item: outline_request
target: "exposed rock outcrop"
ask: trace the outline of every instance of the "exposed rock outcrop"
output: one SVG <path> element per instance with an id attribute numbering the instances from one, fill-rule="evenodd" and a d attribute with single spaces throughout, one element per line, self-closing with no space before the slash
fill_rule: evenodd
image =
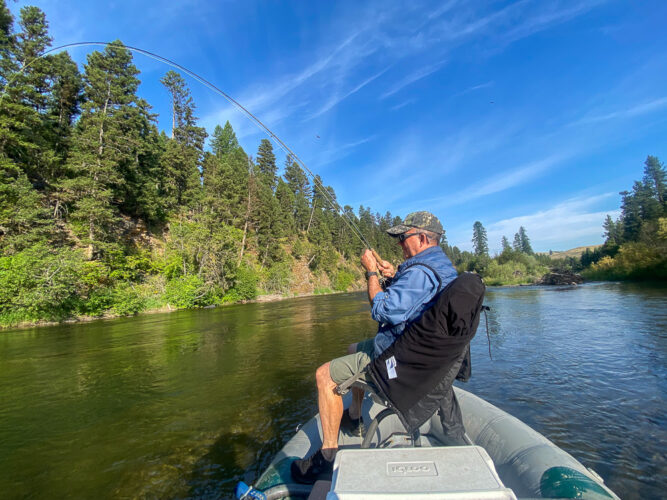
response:
<path id="1" fill-rule="evenodd" d="M 575 285 L 582 284 L 584 281 L 581 275 L 567 272 L 561 273 L 552 272 L 547 274 L 542 277 L 538 284 L 543 285 Z"/>

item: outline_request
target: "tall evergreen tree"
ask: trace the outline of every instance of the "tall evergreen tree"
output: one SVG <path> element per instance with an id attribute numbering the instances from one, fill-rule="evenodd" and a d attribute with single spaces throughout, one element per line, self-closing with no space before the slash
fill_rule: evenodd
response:
<path id="1" fill-rule="evenodd" d="M 135 93 L 139 84 L 137 68 L 132 64 L 132 57 L 119 40 L 107 45 L 104 52 L 95 51 L 88 56 L 84 76 L 85 101 L 82 107 L 82 115 L 77 127 L 67 165 L 71 176 L 60 184 L 73 204 L 72 219 L 76 222 L 79 235 L 88 248 L 88 258 L 93 258 L 104 244 L 112 239 L 117 221 L 117 204 L 114 199 L 114 192 L 122 192 L 124 180 L 121 172 L 136 160 L 135 132 L 131 129 L 135 126 L 131 117 L 136 116 L 138 99 Z"/>
<path id="2" fill-rule="evenodd" d="M 308 178 L 303 170 L 294 159 L 288 156 L 285 163 L 285 171 L 284 176 L 288 186 L 294 195 L 293 216 L 297 229 L 304 231 L 306 230 L 310 216 L 310 200 L 312 193 L 311 187 Z"/>
<path id="3" fill-rule="evenodd" d="M 238 147 L 236 149 L 226 154 L 219 155 L 215 154 L 206 156 L 203 172 L 204 178 L 205 206 L 209 207 L 220 221 L 241 228 L 246 210 L 246 205 L 248 194 L 248 158 L 242 148 Z"/>
<path id="4" fill-rule="evenodd" d="M 664 214 L 667 213 L 666 196 L 667 186 L 666 179 L 667 173 L 664 166 L 657 157 L 649 155 L 645 161 L 644 178 L 644 184 L 650 187 L 652 193 L 659 204 Z"/>
<path id="5" fill-rule="evenodd" d="M 294 194 L 282 177 L 279 177 L 275 194 L 280 210 L 280 219 L 284 228 L 284 234 L 291 234 L 295 232 L 296 228 L 294 218 L 294 209 L 295 201 Z"/>
<path id="6" fill-rule="evenodd" d="M 48 75 L 50 91 L 46 105 L 47 110 L 45 118 L 48 126 L 46 137 L 54 156 L 54 161 L 49 162 L 50 171 L 46 174 L 50 183 L 60 176 L 60 172 L 68 151 L 75 118 L 79 113 L 79 108 L 82 98 L 83 81 L 76 64 L 66 52 L 47 56 L 50 65 Z"/>
<path id="7" fill-rule="evenodd" d="M 638 198 L 632 193 L 626 190 L 619 193 L 622 197 L 621 210 L 622 238 L 623 242 L 638 241 L 642 223 L 641 210 Z M 635 191 L 639 183 L 638 183 L 637 181 L 635 184 Z"/>
<path id="8" fill-rule="evenodd" d="M 13 26 L 14 18 L 7 6 L 5 0 L 0 0 L 0 84 L 4 87 L 11 76 L 16 69 L 12 55 L 15 39 L 13 35 Z"/>
<path id="9" fill-rule="evenodd" d="M 501 247 L 503 252 L 511 250 L 511 246 L 507 237 L 503 235 L 502 238 L 501 243 Z"/>
<path id="10" fill-rule="evenodd" d="M 488 242 L 486 230 L 480 221 L 476 221 L 473 226 L 473 236 L 472 241 L 475 255 L 480 256 L 488 256 Z"/>
<path id="11" fill-rule="evenodd" d="M 13 20 L 11 15 L 2 15 L 2 21 L 8 23 L 1 27 L 0 44 L 2 48 L 2 80 L 7 83 L 0 101 L 0 150 L 18 166 L 28 177 L 31 183 L 43 187 L 43 180 L 41 176 L 41 154 L 43 150 L 41 136 L 43 121 L 40 115 L 44 97 L 43 69 L 44 61 L 40 59 L 33 61 L 34 57 L 40 55 L 51 41 L 44 33 L 44 26 L 34 27 L 30 23 L 43 21 L 43 13 L 40 19 L 34 14 L 40 10 L 31 7 L 22 9 L 22 16 L 20 24 L 28 33 L 13 34 Z M 27 65 L 35 61 L 35 65 Z"/>
<path id="12" fill-rule="evenodd" d="M 523 226 L 521 226 L 518 233 L 519 237 L 520 247 L 520 251 L 528 255 L 532 255 L 534 253 L 525 229 Z"/>
<path id="13" fill-rule="evenodd" d="M 605 239 L 605 243 L 611 245 L 617 245 L 621 242 L 621 237 L 619 229 L 619 225 L 613 221 L 610 215 L 607 215 L 603 225 L 605 231 L 604 235 Z"/>
<path id="14" fill-rule="evenodd" d="M 229 121 L 226 121 L 224 128 L 219 125 L 216 125 L 211 141 L 211 147 L 214 155 L 221 157 L 230 154 L 239 148 L 239 144 L 235 133 Z"/>
<path id="15" fill-rule="evenodd" d="M 163 157 L 163 166 L 168 183 L 167 191 L 172 207 L 179 207 L 185 205 L 192 207 L 197 201 L 201 193 L 201 183 L 200 174 L 206 136 L 205 129 L 196 125 L 195 106 L 184 79 L 176 71 L 170 71 L 160 80 L 169 92 L 172 103 L 172 140 L 167 143 L 167 148 Z"/>
<path id="16" fill-rule="evenodd" d="M 273 149 L 272 143 L 267 139 L 262 139 L 259 146 L 257 156 L 257 163 L 260 175 L 264 180 L 265 183 L 274 191 L 277 184 L 277 174 L 276 158 Z"/>

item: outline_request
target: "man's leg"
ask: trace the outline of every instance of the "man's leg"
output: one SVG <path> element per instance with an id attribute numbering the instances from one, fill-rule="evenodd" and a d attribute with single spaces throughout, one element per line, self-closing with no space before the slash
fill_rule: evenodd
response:
<path id="1" fill-rule="evenodd" d="M 343 404 L 342 397 L 333 392 L 337 385 L 331 378 L 330 371 L 330 363 L 326 363 L 318 368 L 316 372 L 316 379 L 318 391 L 318 405 L 322 428 L 323 438 L 322 449 L 325 450 L 331 449 L 335 450 L 338 446 L 338 436 L 341 420 L 343 413 Z"/>
<path id="2" fill-rule="evenodd" d="M 291 464 L 291 473 L 294 480 L 301 483 L 312 484 L 319 479 L 330 478 L 333 468 L 333 462 L 338 446 L 338 436 L 343 409 L 342 397 L 334 392 L 337 385 L 353 376 L 360 371 L 370 362 L 370 358 L 364 353 L 357 353 L 336 359 L 319 367 L 316 372 L 316 380 L 318 392 L 318 403 L 323 437 L 322 442 L 322 448 L 313 455 L 307 458 L 296 460 Z"/>
<path id="3" fill-rule="evenodd" d="M 361 417 L 361 410 L 364 394 L 363 389 L 352 386 L 352 402 L 347 412 L 351 420 L 359 420 Z M 348 348 L 348 354 L 354 354 L 360 352 L 366 353 L 369 361 L 373 359 L 374 355 L 374 339 L 370 338 L 353 344 L 350 344 Z"/>

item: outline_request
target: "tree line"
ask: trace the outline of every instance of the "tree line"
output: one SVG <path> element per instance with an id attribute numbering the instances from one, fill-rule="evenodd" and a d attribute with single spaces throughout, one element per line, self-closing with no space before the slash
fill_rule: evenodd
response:
<path id="1" fill-rule="evenodd" d="M 657 157 L 649 155 L 645 161 L 642 180 L 635 181 L 631 190 L 621 191 L 621 214 L 615 221 L 608 214 L 603 224 L 605 243 L 598 248 L 585 250 L 580 258 L 572 257 L 552 259 L 549 254 L 537 254 L 533 251 L 525 227 L 520 227 L 511 244 L 506 236 L 501 237 L 501 253 L 490 258 L 486 230 L 480 221 L 473 223 L 473 252 L 462 252 L 456 247 L 444 247 L 459 271 L 465 270 L 478 272 L 484 277 L 487 284 L 525 284 L 538 282 L 542 276 L 549 272 L 582 273 L 585 278 L 592 280 L 667 280 L 667 174 L 664 166 Z"/>
<path id="2" fill-rule="evenodd" d="M 605 279 L 662 280 L 667 279 L 667 204 L 666 195 L 667 187 L 665 166 L 657 157 L 649 155 L 645 160 L 642 180 L 635 181 L 631 191 L 625 190 L 621 192 L 621 214 L 615 221 L 608 214 L 603 226 L 605 241 L 602 247 L 593 251 L 588 251 L 582 256 L 581 261 L 585 276 L 591 279 Z"/>
<path id="3" fill-rule="evenodd" d="M 536 254 L 533 250 L 526 230 L 522 225 L 515 234 L 511 245 L 506 235 L 501 237 L 501 252 L 492 257 L 489 253 L 488 239 L 486 230 L 481 221 L 476 221 L 473 225 L 472 241 L 473 251 L 462 251 L 457 247 L 444 244 L 443 248 L 454 264 L 459 272 L 467 271 L 479 273 L 484 279 L 487 285 L 505 285 L 528 284 L 537 282 L 547 273 L 552 262 L 548 255 Z"/>
<path id="4" fill-rule="evenodd" d="M 169 132 L 159 131 L 151 105 L 137 94 L 140 74 L 130 53 L 119 39 L 88 55 L 81 71 L 67 53 L 43 56 L 52 43 L 44 13 L 36 7 L 23 7 L 16 27 L 4 0 L 0 4 L 0 114 L 0 324 L 15 324 L 23 321 L 54 320 L 80 315 L 129 314 L 156 307 L 191 307 L 252 299 L 260 293 L 284 293 L 347 289 L 362 277 L 356 261 L 364 246 L 340 215 L 335 192 L 318 177 L 311 180 L 297 162 L 288 154 L 280 172 L 271 141 L 262 139 L 254 156 L 243 150 L 230 123 L 216 126 L 211 138 L 198 122 L 196 105 L 185 80 L 176 71 L 168 71 L 161 80 L 170 98 L 171 124 Z M 340 210 L 384 257 L 396 261 L 400 250 L 384 232 L 400 220 L 388 213 L 381 215 L 362 205 L 357 211 L 346 205 Z"/>

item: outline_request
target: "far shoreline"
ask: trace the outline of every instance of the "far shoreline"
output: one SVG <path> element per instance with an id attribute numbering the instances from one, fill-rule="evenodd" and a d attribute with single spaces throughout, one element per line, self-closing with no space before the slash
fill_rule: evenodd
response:
<path id="1" fill-rule="evenodd" d="M 363 289 L 358 290 L 344 291 L 334 291 L 318 293 L 307 293 L 290 295 L 278 294 L 266 294 L 257 296 L 255 299 L 245 300 L 223 304 L 212 304 L 205 306 L 190 308 L 182 308 L 170 307 L 169 305 L 143 310 L 133 315 L 124 315 L 109 313 L 98 316 L 79 316 L 66 318 L 58 321 L 40 320 L 32 322 L 22 322 L 16 325 L 0 326 L 0 332 L 11 330 L 21 330 L 70 324 L 86 323 L 101 320 L 110 320 L 124 318 L 138 317 L 138 316 L 191 310 L 214 309 L 246 304 L 279 302 L 285 300 L 316 296 L 322 296 L 363 291 Z"/>
<path id="2" fill-rule="evenodd" d="M 146 315 L 203 309 L 214 309 L 246 304 L 279 302 L 286 300 L 318 296 L 325 296 L 339 294 L 365 292 L 364 288 L 345 291 L 331 291 L 319 293 L 314 292 L 290 295 L 280 294 L 268 294 L 260 295 L 253 299 L 223 304 L 213 304 L 189 309 L 172 307 L 168 305 L 157 308 L 147 309 L 130 316 L 110 313 L 99 316 L 84 316 L 72 317 L 57 321 L 40 320 L 35 322 L 23 322 L 16 325 L 6 326 L 0 326 L 0 335 L 3 331 L 14 330 L 21 330 L 70 324 L 86 323 L 101 320 L 109 320 L 135 317 Z M 538 283 L 487 285 L 488 288 L 504 288 L 537 287 L 551 288 L 558 287 L 576 287 L 586 283 L 590 283 L 598 281 L 586 281 L 580 284 L 574 283 L 570 284 L 554 285 Z"/>

